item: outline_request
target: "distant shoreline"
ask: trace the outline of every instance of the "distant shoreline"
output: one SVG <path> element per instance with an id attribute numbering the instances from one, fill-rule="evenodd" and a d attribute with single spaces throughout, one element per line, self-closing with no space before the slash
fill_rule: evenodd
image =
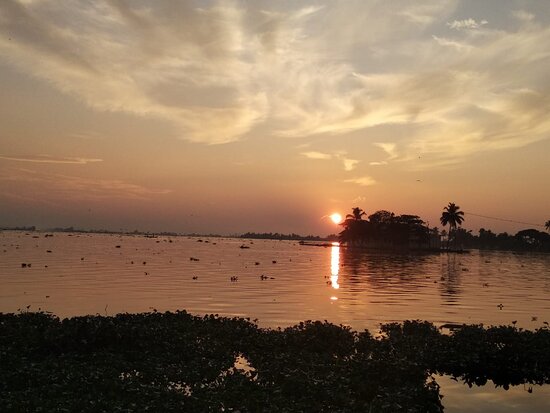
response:
<path id="1" fill-rule="evenodd" d="M 334 234 L 329 235 L 325 237 L 310 235 L 304 236 L 296 234 L 262 233 L 228 234 L 230 235 L 213 234 L 164 232 L 122 231 L 100 230 L 93 229 L 65 228 L 39 229 L 32 227 L 1 227 L 0 232 L 15 232 L 45 234 L 50 236 L 56 233 L 81 234 L 100 234 L 111 235 L 140 236 L 152 238 L 159 237 L 181 237 L 204 238 L 217 238 L 262 240 L 279 240 L 303 242 L 302 245 L 327 247 L 332 246 L 332 242 L 338 241 L 338 237 Z M 549 254 L 550 250 L 538 249 L 522 249 L 488 247 L 481 245 L 472 246 L 467 244 L 463 249 L 449 249 L 445 248 L 425 249 L 407 249 L 376 247 L 363 248 L 359 247 L 350 247 L 340 243 L 340 246 L 352 249 L 375 251 L 392 251 L 440 253 L 452 253 L 461 254 L 468 253 L 473 250 L 486 251 L 496 251 L 516 253 L 536 253 Z"/>

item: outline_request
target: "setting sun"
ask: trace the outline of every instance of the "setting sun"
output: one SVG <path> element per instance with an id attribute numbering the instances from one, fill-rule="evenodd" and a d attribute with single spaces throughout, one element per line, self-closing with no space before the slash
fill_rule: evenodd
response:
<path id="1" fill-rule="evenodd" d="M 334 214 L 330 215 L 331 220 L 336 224 L 339 224 L 342 220 L 342 216 L 338 213 L 332 213 Z"/>

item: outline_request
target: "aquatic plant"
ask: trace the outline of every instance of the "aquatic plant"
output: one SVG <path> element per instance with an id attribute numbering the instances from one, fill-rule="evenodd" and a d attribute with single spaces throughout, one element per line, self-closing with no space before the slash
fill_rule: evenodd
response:
<path id="1" fill-rule="evenodd" d="M 550 382 L 550 331 L 546 327 L 531 332 L 508 326 L 485 328 L 481 326 L 462 326 L 447 336 L 428 322 L 411 321 L 383 325 L 375 337 L 369 331 L 356 332 L 347 327 L 319 321 L 307 321 L 285 329 L 262 329 L 248 319 L 190 315 L 184 311 L 160 313 L 155 311 L 151 313 L 77 317 L 62 320 L 50 314 L 40 313 L 0 314 L 0 411 L 83 411 L 112 411 L 215 412 L 219 411 L 268 412 L 442 412 L 443 408 L 435 374 L 448 374 L 470 385 L 483 385 L 489 380 L 502 387 L 524 383 L 541 384 Z M 245 367 L 235 364 L 236 360 L 245 361 Z"/>

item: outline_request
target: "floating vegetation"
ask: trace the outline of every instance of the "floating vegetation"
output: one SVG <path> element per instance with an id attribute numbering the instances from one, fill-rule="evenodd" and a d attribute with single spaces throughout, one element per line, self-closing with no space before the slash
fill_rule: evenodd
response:
<path id="1" fill-rule="evenodd" d="M 262 329 L 248 319 L 193 316 L 183 311 L 160 313 L 155 310 L 151 313 L 77 317 L 63 320 L 45 313 L 0 314 L 0 411 L 110 411 L 215 412 L 228 411 L 255 412 L 259 411 L 282 412 L 443 412 L 442 399 L 434 375 L 448 374 L 470 385 L 484 385 L 490 379 L 498 386 L 550 383 L 550 330 L 546 327 L 533 331 L 525 331 L 512 326 L 486 327 L 466 324 L 446 335 L 430 323 L 416 321 L 383 325 L 378 336 L 325 322 L 307 321 L 285 329 Z"/>

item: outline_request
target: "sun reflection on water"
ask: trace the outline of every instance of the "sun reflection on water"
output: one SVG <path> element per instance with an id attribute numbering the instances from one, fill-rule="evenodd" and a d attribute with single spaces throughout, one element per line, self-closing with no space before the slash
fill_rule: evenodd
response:
<path id="1" fill-rule="evenodd" d="M 339 271 L 340 251 L 339 243 L 333 242 L 331 249 L 331 275 L 330 279 L 332 288 L 339 289 L 338 278 Z"/>

